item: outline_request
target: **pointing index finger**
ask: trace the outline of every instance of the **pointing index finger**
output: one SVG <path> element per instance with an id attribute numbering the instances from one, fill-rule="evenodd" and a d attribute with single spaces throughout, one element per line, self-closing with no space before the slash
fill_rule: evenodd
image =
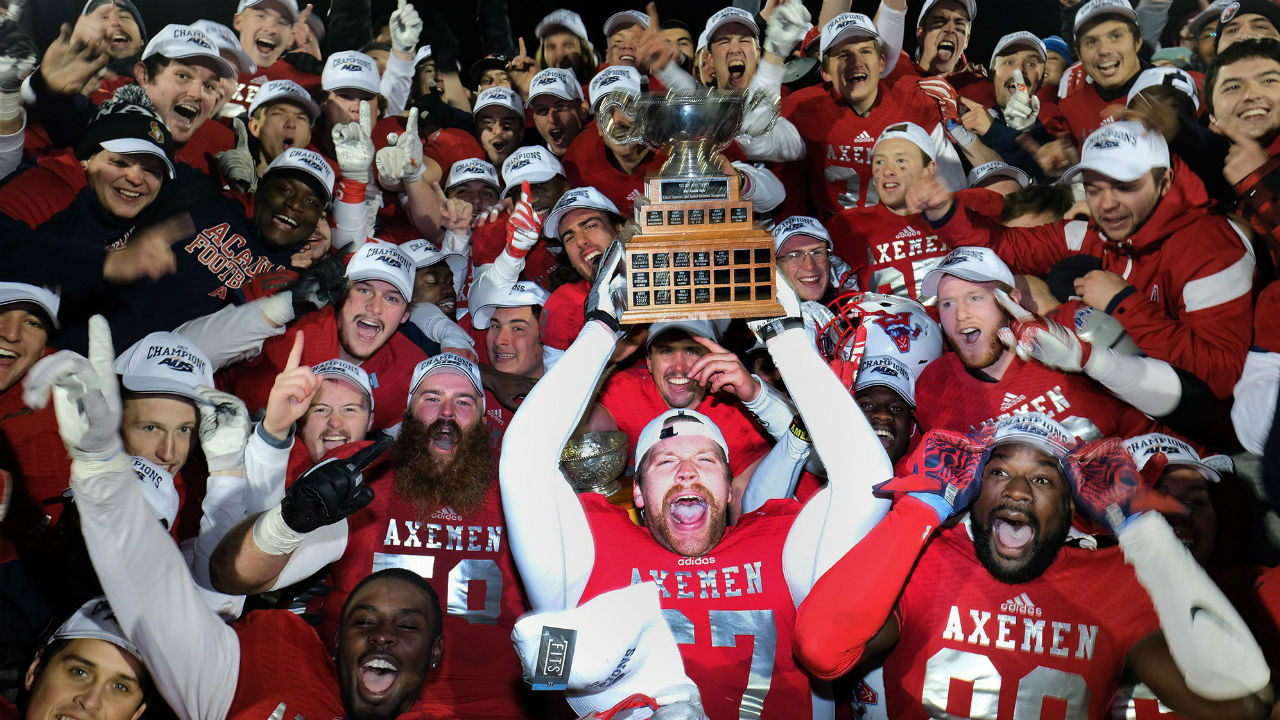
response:
<path id="1" fill-rule="evenodd" d="M 1000 305 L 1016 319 L 1022 321 L 1034 319 L 1035 315 L 1016 302 L 1001 288 L 996 288 L 995 293 Z"/>
<path id="2" fill-rule="evenodd" d="M 660 22 L 656 8 L 656 3 L 652 2 L 648 2 L 645 9 L 650 21 L 649 27 L 656 31 L 660 26 Z"/>
<path id="3" fill-rule="evenodd" d="M 300 367 L 302 354 L 304 345 L 304 331 L 298 330 L 295 336 L 294 342 L 286 363 L 285 371 L 291 370 Z"/>
<path id="4" fill-rule="evenodd" d="M 527 53 L 525 41 L 523 37 L 518 38 L 519 46 L 519 54 L 522 56 L 527 56 Z"/>

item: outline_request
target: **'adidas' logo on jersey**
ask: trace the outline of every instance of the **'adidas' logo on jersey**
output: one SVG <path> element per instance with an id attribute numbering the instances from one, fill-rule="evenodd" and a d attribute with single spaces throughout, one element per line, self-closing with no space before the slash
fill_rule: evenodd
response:
<path id="1" fill-rule="evenodd" d="M 920 236 L 922 234 L 912 226 L 908 225 L 894 237 L 897 239 L 901 239 Z"/>
<path id="2" fill-rule="evenodd" d="M 1025 592 L 1005 602 L 1000 606 L 1002 612 L 1016 613 L 1039 618 L 1042 614 L 1042 610 L 1034 604 Z"/>
<path id="3" fill-rule="evenodd" d="M 1026 397 L 1025 395 L 1010 393 L 1005 393 L 1001 402 L 1000 409 L 1003 413 L 1025 401 Z"/>
<path id="4" fill-rule="evenodd" d="M 854 142 L 859 143 L 867 143 L 874 142 L 874 139 L 867 131 L 863 130 L 854 140 Z"/>

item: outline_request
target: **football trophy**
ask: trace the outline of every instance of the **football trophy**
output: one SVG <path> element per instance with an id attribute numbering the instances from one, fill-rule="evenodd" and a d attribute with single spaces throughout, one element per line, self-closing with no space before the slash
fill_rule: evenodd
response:
<path id="1" fill-rule="evenodd" d="M 619 93 L 604 96 L 596 114 L 601 133 L 617 144 L 639 143 L 669 152 L 669 158 L 656 175 L 646 178 L 644 196 L 634 202 L 634 232 L 625 244 L 626 310 L 620 319 L 623 324 L 651 323 L 657 320 L 774 317 L 784 312 L 776 299 L 773 235 L 753 227 L 751 201 L 739 198 L 739 178 L 724 173 L 719 153 L 740 133 L 745 114 L 767 102 L 775 122 L 778 110 L 778 97 L 757 93 L 749 97 L 741 92 L 701 89 L 671 91 L 666 94 L 645 93 L 635 98 Z M 617 121 L 621 113 L 630 123 Z M 760 133 L 772 128 L 773 120 Z"/>

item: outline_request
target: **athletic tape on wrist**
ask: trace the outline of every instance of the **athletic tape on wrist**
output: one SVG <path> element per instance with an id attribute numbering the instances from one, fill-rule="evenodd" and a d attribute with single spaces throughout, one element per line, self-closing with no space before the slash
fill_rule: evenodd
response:
<path id="1" fill-rule="evenodd" d="M 289 554 L 298 547 L 305 536 L 292 530 L 283 519 L 280 505 L 277 505 L 258 517 L 253 526 L 252 532 L 254 543 L 264 552 L 271 555 L 282 555 Z"/>

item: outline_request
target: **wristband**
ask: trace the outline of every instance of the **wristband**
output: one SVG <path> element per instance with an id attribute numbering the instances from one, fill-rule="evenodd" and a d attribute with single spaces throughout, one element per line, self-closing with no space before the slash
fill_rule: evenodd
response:
<path id="1" fill-rule="evenodd" d="M 805 426 L 801 417 L 797 415 L 792 420 L 788 428 L 789 432 L 798 439 L 806 443 L 812 444 L 812 440 Z"/>
<path id="2" fill-rule="evenodd" d="M 766 343 L 774 337 L 789 329 L 804 329 L 804 323 L 801 318 L 791 317 L 775 319 L 768 322 L 759 328 L 758 333 L 762 342 Z"/>
<path id="3" fill-rule="evenodd" d="M 367 183 L 346 177 L 340 177 L 336 185 L 335 200 L 337 202 L 356 204 L 365 202 L 366 198 Z"/>
<path id="4" fill-rule="evenodd" d="M 287 523 L 283 520 L 281 506 L 278 504 L 260 515 L 253 525 L 252 534 L 255 545 L 266 554 L 273 555 L 283 555 L 291 553 L 299 546 L 304 536 L 288 527 Z"/>
<path id="5" fill-rule="evenodd" d="M 603 323 L 611 329 L 614 333 L 618 333 L 622 332 L 620 323 L 613 315 L 602 310 L 596 309 L 587 314 L 586 320 L 597 320 Z"/>

